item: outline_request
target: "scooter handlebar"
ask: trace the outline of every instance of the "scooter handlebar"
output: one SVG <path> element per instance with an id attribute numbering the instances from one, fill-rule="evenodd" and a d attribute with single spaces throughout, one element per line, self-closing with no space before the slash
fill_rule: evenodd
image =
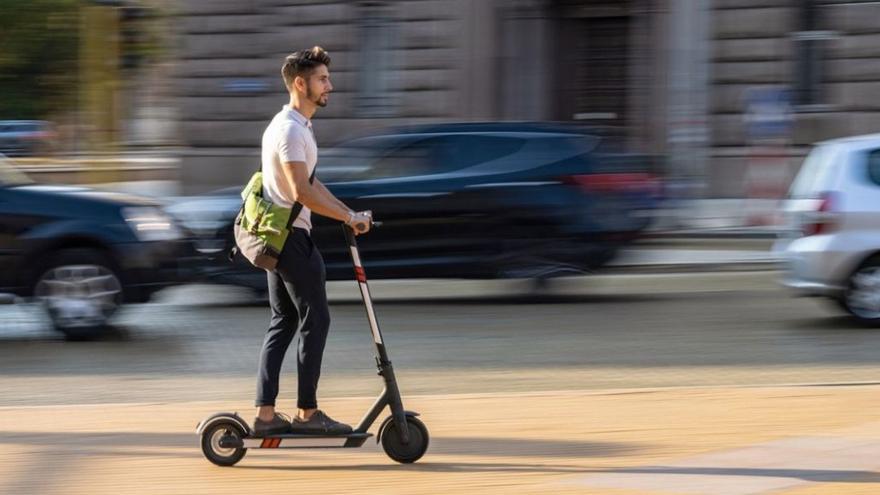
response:
<path id="1" fill-rule="evenodd" d="M 359 233 L 363 233 L 367 230 L 367 226 L 366 222 L 359 222 L 352 225 L 351 228 L 355 231 Z M 382 222 L 376 221 L 370 221 L 370 228 L 380 227 L 382 224 Z"/>

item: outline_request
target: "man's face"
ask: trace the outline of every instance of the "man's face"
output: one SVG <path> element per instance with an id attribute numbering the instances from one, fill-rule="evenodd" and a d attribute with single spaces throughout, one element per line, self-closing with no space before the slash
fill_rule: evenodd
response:
<path id="1" fill-rule="evenodd" d="M 321 107 L 325 107 L 328 102 L 329 94 L 334 89 L 330 81 L 329 71 L 326 65 L 319 65 L 308 78 L 306 88 L 306 98 L 313 103 Z"/>

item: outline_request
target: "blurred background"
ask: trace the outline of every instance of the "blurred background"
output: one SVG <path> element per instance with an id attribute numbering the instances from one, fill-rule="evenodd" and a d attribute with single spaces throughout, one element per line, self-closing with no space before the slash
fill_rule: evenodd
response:
<path id="1" fill-rule="evenodd" d="M 876 132 L 880 114 L 872 96 L 880 81 L 876 2 L 770 1 L 396 1 L 319 2 L 315 1 L 10 0 L 3 2 L 3 47 L 0 76 L 0 151 L 8 157 L 3 167 L 40 184 L 82 185 L 154 198 L 177 236 L 189 239 L 191 259 L 213 257 L 212 274 L 229 271 L 219 256 L 229 248 L 228 227 L 237 209 L 237 191 L 259 164 L 259 141 L 267 121 L 288 98 L 278 71 L 286 53 L 320 44 L 332 55 L 333 100 L 315 119 L 323 182 L 348 184 L 333 189 L 344 201 L 379 212 L 392 224 L 373 244 L 379 276 L 543 277 L 583 272 L 606 265 L 636 240 L 671 233 L 716 233 L 770 238 L 785 230 L 802 230 L 799 219 L 786 218 L 783 198 L 814 142 Z M 433 237 L 459 237 L 432 253 L 414 241 L 440 224 Z M 511 259 L 468 268 L 461 262 L 504 253 Z M 341 250 L 330 271 L 342 276 L 347 260 Z M 20 286 L 35 285 L 36 274 L 25 274 L 12 281 Z M 381 264 L 412 267 L 411 272 L 384 268 Z M 87 238 L 92 234 L 67 232 L 68 237 Z"/>
<path id="2" fill-rule="evenodd" d="M 421 123 L 512 120 L 573 122 L 602 128 L 620 138 L 622 149 L 663 157 L 657 166 L 677 198 L 781 198 L 808 146 L 819 140 L 875 131 L 877 116 L 868 97 L 876 85 L 874 40 L 876 7 L 873 2 L 771 1 L 740 2 L 660 1 L 435 1 L 365 2 L 225 1 L 36 1 L 4 3 L 3 120 L 41 120 L 47 123 L 6 125 L 4 134 L 30 132 L 32 142 L 3 144 L 7 154 L 71 153 L 173 149 L 181 189 L 190 192 L 237 184 L 247 177 L 265 123 L 286 96 L 278 73 L 281 59 L 295 49 L 321 44 L 333 56 L 334 101 L 316 118 L 316 133 L 323 148 L 356 134 L 393 126 Z"/>
<path id="3" fill-rule="evenodd" d="M 319 44 L 329 52 L 334 93 L 313 120 L 320 151 L 317 177 L 352 208 L 371 210 L 385 224 L 359 241 L 405 393 L 430 394 L 797 384 L 872 384 L 879 380 L 880 260 L 880 71 L 880 2 L 853 0 L 405 0 L 398 1 L 242 0 L 0 0 L 0 303 L 0 386 L 0 406 L 197 401 L 228 397 L 246 408 L 267 317 L 265 275 L 240 258 L 227 259 L 241 189 L 260 163 L 260 138 L 270 118 L 289 100 L 279 73 L 285 55 Z M 339 225 L 317 220 L 313 234 L 326 260 L 334 326 L 325 361 L 327 397 L 370 395 L 372 365 L 367 330 Z M 476 443 L 446 443 L 438 438 L 440 453 L 482 452 Z M 28 442 L 0 430 L 0 453 Z M 579 446 L 548 443 L 536 452 L 562 456 Z M 525 407 L 521 421 L 540 421 L 538 410 Z M 17 493 L 36 477 L 25 476 L 9 490 Z"/>

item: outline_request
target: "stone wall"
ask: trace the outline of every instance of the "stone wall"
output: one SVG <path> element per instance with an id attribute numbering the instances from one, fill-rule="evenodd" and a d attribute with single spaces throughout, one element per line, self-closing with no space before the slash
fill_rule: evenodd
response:
<path id="1" fill-rule="evenodd" d="M 706 169 L 709 182 L 709 197 L 749 197 L 747 172 L 749 151 L 747 127 L 744 116 L 748 89 L 762 86 L 794 87 L 796 75 L 795 32 L 799 31 L 797 0 L 714 0 L 712 6 L 712 44 L 710 101 L 711 157 Z M 821 62 L 820 98 L 814 105 L 794 107 L 790 140 L 790 158 L 785 172 L 789 181 L 797 170 L 803 156 L 814 142 L 845 136 L 880 132 L 880 30 L 880 3 L 863 1 L 824 0 L 818 2 L 816 28 L 822 37 L 828 36 Z"/>

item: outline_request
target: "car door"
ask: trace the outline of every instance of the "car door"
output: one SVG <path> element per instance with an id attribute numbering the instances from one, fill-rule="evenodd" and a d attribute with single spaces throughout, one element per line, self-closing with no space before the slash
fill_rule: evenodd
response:
<path id="1" fill-rule="evenodd" d="M 7 187 L 0 185 L 0 292 L 10 291 L 12 286 L 16 285 L 13 267 L 15 266 L 15 255 L 19 250 L 17 245 L 16 226 L 18 219 L 13 217 L 12 213 L 9 210 L 9 205 L 10 195 Z"/>
<path id="2" fill-rule="evenodd" d="M 495 180 L 506 172 L 505 158 L 522 146 L 521 140 L 508 137 L 488 136 L 466 133 L 445 133 L 441 134 L 410 135 L 386 142 L 386 147 L 371 164 L 361 180 L 333 185 L 331 189 L 353 208 L 371 210 L 384 225 L 370 234 L 364 248 L 365 255 L 373 268 L 370 272 L 382 277 L 465 277 L 486 275 L 487 262 L 499 252 L 499 226 L 503 221 L 502 202 L 495 195 L 511 193 Z M 350 262 L 340 256 L 342 265 Z"/>
<path id="3" fill-rule="evenodd" d="M 47 216 L 35 208 L 27 200 L 23 201 L 16 188 L 0 184 L 0 291 L 16 290 L 22 288 L 26 281 L 23 271 L 29 267 L 21 265 L 28 248 L 23 237 L 29 231 L 47 220 Z"/>

